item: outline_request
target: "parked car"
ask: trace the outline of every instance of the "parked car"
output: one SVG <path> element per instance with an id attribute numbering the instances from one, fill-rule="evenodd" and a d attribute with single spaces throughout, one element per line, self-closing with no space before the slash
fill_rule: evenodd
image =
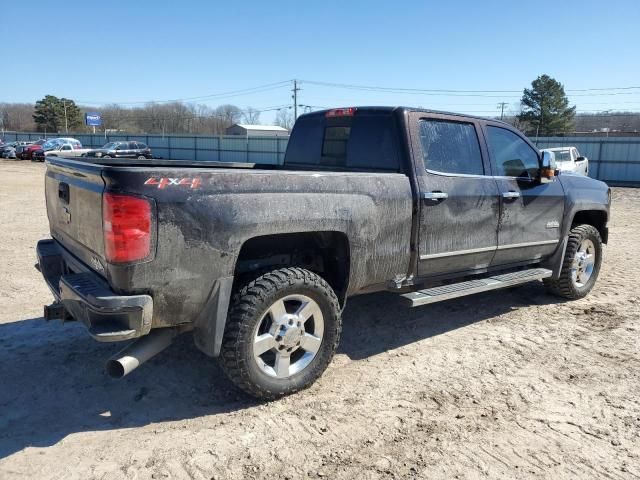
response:
<path id="1" fill-rule="evenodd" d="M 109 157 L 80 162 L 59 158 L 48 159 L 44 185 L 51 237 L 37 245 L 38 266 L 56 300 L 43 311 L 46 319 L 81 320 L 96 341 L 137 340 L 107 362 L 107 371 L 114 377 L 124 376 L 169 345 L 177 334 L 190 331 L 199 350 L 220 360 L 228 377 L 249 394 L 268 399 L 295 392 L 312 384 L 328 366 L 339 343 L 342 310 L 349 296 L 379 291 L 395 291 L 408 306 L 418 306 L 543 279 L 550 292 L 568 299 L 584 298 L 594 287 L 602 262 L 603 243 L 607 243 L 611 190 L 600 181 L 577 175 L 555 175 L 550 152 L 539 152 L 521 132 L 497 120 L 407 108 L 368 107 L 335 109 L 301 115 L 293 129 L 282 165 L 262 169 L 250 164 L 156 160 L 130 166 Z"/>
<path id="2" fill-rule="evenodd" d="M 19 153 L 18 157 L 23 160 L 28 160 L 32 158 L 33 152 L 41 148 L 47 141 L 46 139 L 41 139 L 37 141 L 24 146 Z M 16 152 L 18 155 L 18 148 Z"/>
<path id="3" fill-rule="evenodd" d="M 1 146 L 0 147 L 0 158 L 4 158 L 15 159 L 16 157 L 16 151 L 15 147 L 11 144 L 6 144 Z"/>
<path id="4" fill-rule="evenodd" d="M 86 156 L 92 158 L 124 158 L 147 159 L 153 158 L 151 150 L 146 144 L 135 141 L 114 141 L 106 144 L 101 148 L 87 152 Z"/>
<path id="5" fill-rule="evenodd" d="M 71 138 L 54 138 L 56 139 L 51 139 L 44 144 L 42 146 L 46 156 L 57 156 L 70 158 L 82 156 L 92 150 L 82 148 L 82 145 L 79 140 Z"/>
<path id="6" fill-rule="evenodd" d="M 580 155 L 576 147 L 557 147 L 553 148 L 549 148 L 541 150 L 551 152 L 555 155 L 556 167 L 562 172 L 568 172 L 580 174 L 587 176 L 589 171 L 589 162 L 587 157 Z"/>
<path id="7" fill-rule="evenodd" d="M 30 142 L 20 141 L 15 141 L 17 142 L 12 142 L 8 145 L 13 147 L 15 151 L 16 155 L 16 158 L 20 158 L 20 155 L 25 146 L 32 144 Z"/>
<path id="8" fill-rule="evenodd" d="M 27 146 L 31 145 L 30 143 L 26 143 L 24 144 L 20 144 L 15 147 L 16 153 L 16 155 L 18 159 L 22 159 L 22 152 Z"/>
<path id="9" fill-rule="evenodd" d="M 33 151 L 31 161 L 34 162 L 44 162 L 46 158 L 46 152 L 41 147 L 40 149 Z"/>

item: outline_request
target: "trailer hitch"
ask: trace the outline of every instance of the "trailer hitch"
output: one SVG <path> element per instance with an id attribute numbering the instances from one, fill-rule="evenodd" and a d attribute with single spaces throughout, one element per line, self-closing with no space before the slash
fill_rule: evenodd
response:
<path id="1" fill-rule="evenodd" d="M 60 302 L 54 302 L 53 304 L 44 306 L 44 319 L 48 321 L 53 320 L 62 320 L 63 322 L 75 320 L 73 318 Z"/>

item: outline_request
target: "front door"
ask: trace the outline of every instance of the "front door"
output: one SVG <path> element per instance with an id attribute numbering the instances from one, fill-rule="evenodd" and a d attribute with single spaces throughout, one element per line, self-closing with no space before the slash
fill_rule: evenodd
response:
<path id="1" fill-rule="evenodd" d="M 489 265 L 497 248 L 497 234 L 499 211 L 499 201 L 497 185 L 492 176 L 484 174 L 488 169 L 486 151 L 479 141 L 479 125 L 472 121 L 461 121 L 454 116 L 427 114 L 429 116 L 414 118 L 413 131 L 418 140 L 413 142 L 415 148 L 419 151 L 416 158 L 422 158 L 423 162 L 416 162 L 416 171 L 420 192 L 420 206 L 419 257 L 418 276 L 423 277 L 486 269 Z"/>
<path id="2" fill-rule="evenodd" d="M 515 132 L 502 126 L 488 124 L 485 130 L 491 165 L 500 193 L 501 211 L 498 234 L 498 246 L 492 265 L 496 266 L 524 262 L 534 262 L 554 252 L 560 241 L 560 230 L 564 209 L 564 192 L 561 182 L 541 183 L 537 180 L 539 169 L 539 154 L 528 142 Z"/>

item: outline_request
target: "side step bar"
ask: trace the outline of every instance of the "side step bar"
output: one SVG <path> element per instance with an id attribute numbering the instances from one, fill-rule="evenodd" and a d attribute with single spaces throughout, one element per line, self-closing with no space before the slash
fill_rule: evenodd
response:
<path id="1" fill-rule="evenodd" d="M 553 274 L 551 270 L 540 268 L 534 268 L 515 272 L 502 274 L 480 279 L 476 279 L 407 293 L 401 296 L 409 306 L 414 307 L 465 296 L 522 284 L 550 277 Z"/>

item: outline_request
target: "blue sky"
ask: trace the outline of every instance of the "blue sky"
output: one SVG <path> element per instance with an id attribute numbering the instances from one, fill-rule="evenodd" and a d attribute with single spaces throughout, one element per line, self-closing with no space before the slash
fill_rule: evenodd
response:
<path id="1" fill-rule="evenodd" d="M 271 84 L 295 78 L 302 80 L 299 103 L 321 107 L 372 104 L 380 105 L 397 104 L 422 106 L 485 115 L 495 111 L 498 101 L 516 105 L 522 91 L 538 74 L 547 73 L 562 82 L 580 111 L 619 109 L 640 111 L 640 89 L 574 92 L 581 89 L 640 86 L 640 2 L 636 0 L 586 1 L 396 1 L 213 1 L 173 2 L 139 0 L 99 2 L 69 0 L 61 3 L 47 1 L 5 2 L 2 17 L 10 20 L 11 30 L 3 29 L 3 57 L 14 73 L 0 75 L 0 101 L 34 101 L 47 94 L 65 96 L 83 104 L 120 103 L 189 98 Z M 196 101 L 213 106 L 226 102 L 261 109 L 291 103 L 289 83 L 229 98 L 214 97 Z M 304 80 L 332 83 L 425 89 L 474 90 L 505 90 L 497 93 L 430 95 L 339 88 L 310 84 Z M 28 30 L 17 28 L 18 19 L 31 26 Z M 262 122 L 272 119 L 273 112 L 262 113 Z"/>

